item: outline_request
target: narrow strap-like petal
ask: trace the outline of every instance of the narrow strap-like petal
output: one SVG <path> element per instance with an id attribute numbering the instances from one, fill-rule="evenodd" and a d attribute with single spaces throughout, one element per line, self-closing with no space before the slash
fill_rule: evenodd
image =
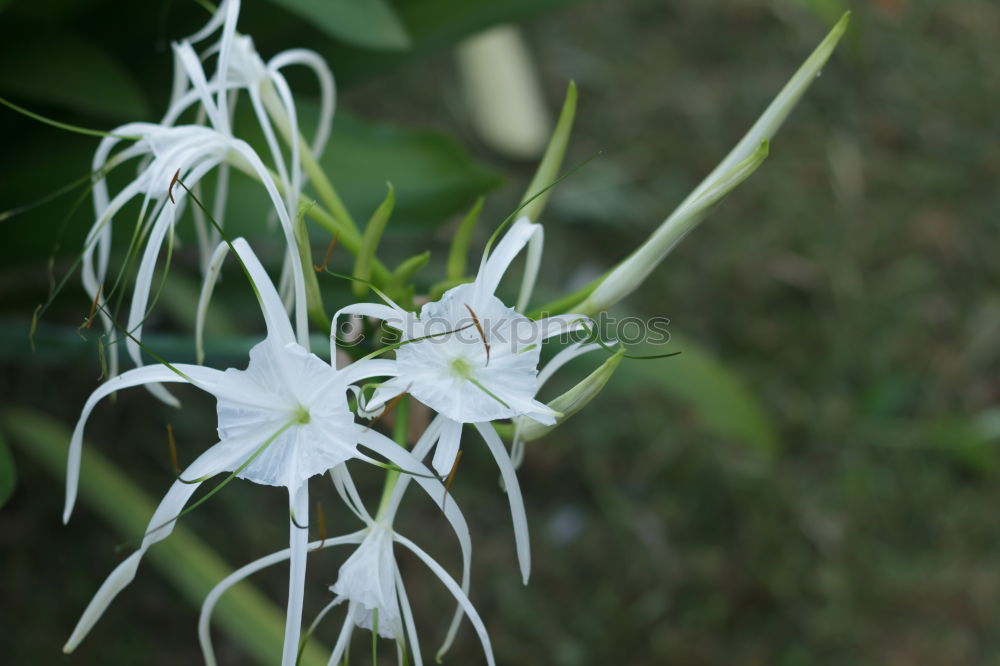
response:
<path id="1" fill-rule="evenodd" d="M 375 377 L 393 377 L 398 375 L 398 369 L 395 361 L 386 359 L 369 359 L 356 361 L 345 367 L 339 371 L 339 376 L 345 384 L 352 384 L 360 380 Z"/>
<path id="2" fill-rule="evenodd" d="M 414 666 L 423 666 L 422 657 L 419 640 L 412 610 L 402 577 L 397 566 L 395 572 L 395 581 L 399 605 L 400 605 L 410 647 L 410 652 L 413 656 Z"/>
<path id="3" fill-rule="evenodd" d="M 308 527 L 299 527 L 296 523 L 307 526 L 309 518 L 309 503 L 308 484 L 306 480 L 294 493 L 294 500 L 290 503 L 293 516 L 289 521 L 290 539 L 290 557 L 289 590 L 282 658 L 282 666 L 296 666 L 301 630 L 306 570 L 306 557 L 308 553 Z"/>
<path id="4" fill-rule="evenodd" d="M 440 437 L 434 451 L 434 455 L 432 459 L 432 467 L 442 476 L 449 474 L 452 469 L 460 447 L 462 431 L 462 424 L 449 418 L 444 418 Z"/>
<path id="5" fill-rule="evenodd" d="M 532 223 L 526 217 L 522 217 L 509 229 L 487 258 L 485 256 L 475 282 L 477 286 L 476 298 L 478 302 L 494 294 L 502 277 L 513 260 L 529 240 L 541 227 Z"/>
<path id="6" fill-rule="evenodd" d="M 72 435 L 67 459 L 66 496 L 63 518 L 64 523 L 68 521 L 74 505 L 78 487 L 84 428 L 91 412 L 100 400 L 110 394 L 123 389 L 154 382 L 189 382 L 205 390 L 210 390 L 221 375 L 220 371 L 184 364 L 173 365 L 174 370 L 162 365 L 142 367 L 130 370 L 107 381 L 96 389 L 87 400 Z"/>
<path id="7" fill-rule="evenodd" d="M 246 240 L 238 237 L 233 243 L 233 248 L 237 253 L 245 266 L 256 291 L 265 320 L 269 337 L 273 338 L 282 344 L 295 341 L 295 336 L 279 295 L 266 271 Z"/>
<path id="8" fill-rule="evenodd" d="M 67 653 L 72 651 L 88 633 L 120 591 L 133 580 L 141 559 L 151 545 L 166 538 L 173 530 L 177 517 L 201 483 L 175 481 L 153 514 L 140 548 L 126 559 L 109 575 L 87 607 L 63 649 Z M 197 458 L 184 472 L 184 478 L 197 479 L 213 476 L 237 464 L 243 451 L 235 451 L 216 445 Z"/>
<path id="9" fill-rule="evenodd" d="M 515 308 L 519 312 L 524 312 L 531 298 L 539 270 L 544 246 L 544 229 L 540 224 L 529 240 L 521 286 Z"/>
<path id="10" fill-rule="evenodd" d="M 582 330 L 585 324 L 591 326 L 591 318 L 578 314 L 564 314 L 544 318 L 535 323 L 537 336 L 535 342 L 539 343 L 552 337 L 575 331 Z"/>
<path id="11" fill-rule="evenodd" d="M 232 587 L 262 569 L 289 560 L 291 549 L 285 549 L 256 560 L 234 571 L 215 586 L 204 599 L 201 608 L 198 625 L 199 640 L 205 661 L 207 666 L 217 666 L 211 637 L 210 624 L 215 607 L 222 596 Z M 362 530 L 351 534 L 312 542 L 308 544 L 309 552 L 334 546 L 361 543 L 366 532 Z"/>
<path id="12" fill-rule="evenodd" d="M 407 548 L 423 561 L 439 579 L 462 607 L 469 618 L 482 644 L 489 666 L 496 666 L 489 637 L 484 624 L 468 597 L 450 575 L 429 555 L 413 542 L 401 535 L 393 533 L 394 540 Z"/>
<path id="13" fill-rule="evenodd" d="M 355 625 L 353 614 L 354 605 L 353 602 L 349 602 L 346 616 L 340 632 L 328 662 L 328 666 L 339 666 L 352 636 Z"/>
<path id="14" fill-rule="evenodd" d="M 517 476 L 506 449 L 492 425 L 488 422 L 474 424 L 486 443 L 498 466 L 508 496 L 515 536 L 515 543 L 523 581 L 526 585 L 530 574 L 530 548 L 528 526 L 525 510 Z"/>
<path id="15" fill-rule="evenodd" d="M 268 62 L 267 66 L 270 71 L 275 72 L 289 65 L 296 64 L 306 66 L 316 75 L 320 88 L 320 109 L 316 132 L 311 145 L 311 151 L 314 157 L 318 157 L 322 154 L 328 139 L 336 101 L 336 90 L 334 78 L 325 60 L 315 52 L 304 49 L 292 49 L 277 54 Z"/>

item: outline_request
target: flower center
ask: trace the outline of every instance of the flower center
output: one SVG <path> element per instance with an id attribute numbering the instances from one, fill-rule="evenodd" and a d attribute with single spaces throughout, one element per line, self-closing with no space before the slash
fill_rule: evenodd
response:
<path id="1" fill-rule="evenodd" d="M 471 379 L 472 373 L 472 365 L 462 357 L 451 360 L 450 365 L 454 374 L 466 380 Z"/>
<path id="2" fill-rule="evenodd" d="M 300 405 L 292 411 L 292 423 L 299 425 L 304 425 L 309 423 L 311 419 L 310 413 L 307 407 Z"/>

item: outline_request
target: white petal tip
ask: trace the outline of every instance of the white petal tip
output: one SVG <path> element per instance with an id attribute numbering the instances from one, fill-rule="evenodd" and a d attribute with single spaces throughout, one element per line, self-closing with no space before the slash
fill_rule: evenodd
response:
<path id="1" fill-rule="evenodd" d="M 443 652 L 438 652 L 435 656 L 435 661 L 438 665 L 439 664 L 443 663 L 443 656 L 444 652 L 442 651 Z"/>

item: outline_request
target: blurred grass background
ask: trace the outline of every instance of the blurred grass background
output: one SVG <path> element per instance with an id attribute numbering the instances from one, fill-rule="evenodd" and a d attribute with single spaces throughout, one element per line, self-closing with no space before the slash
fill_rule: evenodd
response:
<path id="1" fill-rule="evenodd" d="M 524 2 L 474 15 L 398 7 L 415 45 L 414 51 L 362 51 L 269 6 L 248 3 L 241 24 L 265 55 L 300 44 L 324 52 L 339 79 L 341 125 L 367 138 L 343 149 L 338 184 L 357 218 L 366 219 L 391 176 L 401 201 L 384 246 L 390 265 L 435 241 L 426 282 L 439 279 L 451 228 L 476 194 L 493 186 L 476 243 L 515 205 L 535 165 L 502 159 L 479 141 L 469 126 L 449 46 L 457 36 L 504 18 L 521 20 L 554 111 L 570 78 L 581 88 L 577 121 L 566 164 L 604 153 L 555 191 L 545 216 L 547 243 L 538 301 L 558 296 L 603 271 L 640 242 L 733 145 L 846 6 L 855 11 L 850 34 L 774 142 L 768 162 L 677 249 L 616 315 L 669 316 L 676 348 L 708 350 L 713 362 L 626 363 L 591 407 L 530 449 L 520 476 L 532 526 L 534 569 L 530 587 L 519 585 L 507 510 L 492 463 L 471 438 L 453 489 L 474 530 L 473 596 L 503 664 L 997 664 L 1000 593 L 1000 529 L 991 513 L 998 497 L 1000 314 L 997 211 L 1000 8 L 994 2 L 742 0 L 602 1 L 531 7 Z M 0 515 L 3 568 L 0 649 L 6 663 L 141 664 L 199 663 L 194 612 L 148 563 L 73 657 L 58 651 L 95 587 L 121 557 L 113 548 L 124 540 L 83 505 L 66 528 L 60 524 L 62 485 L 14 448 L 19 485 Z M 203 19 L 189 3 L 0 2 L 0 93 L 47 114 L 103 128 L 137 117 L 153 120 L 165 103 L 170 64 L 166 40 L 188 33 Z M 85 344 L 73 332 L 90 305 L 73 279 L 44 319 L 33 353 L 26 339 L 31 312 L 48 291 L 46 262 L 73 195 L 0 223 L 0 317 L 3 404 L 31 406 L 72 425 L 99 374 L 94 337 Z M 98 410 L 87 437 L 156 498 L 172 479 L 163 426 L 172 422 L 184 461 L 212 442 L 212 401 L 187 390 L 181 415 L 134 389 Z M 86 173 L 95 141 L 57 132 L 3 111 L 0 209 L 11 209 Z M 286 540 L 284 494 L 236 483 L 184 521 L 234 566 L 274 550 Z M 191 245 L 178 254 L 175 284 L 154 321 L 159 345 L 192 355 L 183 332 L 197 278 Z M 446 594 L 414 558 L 400 557 L 428 659 L 451 614 Z M 261 329 L 248 291 L 234 279 L 224 282 L 215 338 Z M 454 540 L 421 501 L 402 517 L 402 531 L 451 564 Z M 311 559 L 309 612 L 319 610 L 345 553 L 328 551 Z M 87 201 L 68 226 L 55 259 L 57 274 L 69 268 L 87 223 Z M 476 637 L 466 629 L 445 663 L 481 663 Z M 285 571 L 279 567 L 254 579 L 278 602 L 285 597 Z M 323 488 L 331 534 L 356 528 Z M 242 651 L 216 632 L 222 664 L 246 663 Z M 237 230 L 262 236 L 262 222 L 242 213 L 229 216 Z M 349 298 L 342 284 L 323 285 L 333 305 Z M 591 359 L 572 365 L 566 384 L 588 371 Z M 86 78 L 100 60 L 117 73 Z M 212 363 L 240 358 L 217 345 Z M 337 634 L 335 620 L 319 632 L 330 643 Z M 408 162 L 391 132 L 405 132 Z M 377 493 L 378 478 L 361 473 L 361 482 Z M 411 177 L 398 165 L 423 165 Z"/>

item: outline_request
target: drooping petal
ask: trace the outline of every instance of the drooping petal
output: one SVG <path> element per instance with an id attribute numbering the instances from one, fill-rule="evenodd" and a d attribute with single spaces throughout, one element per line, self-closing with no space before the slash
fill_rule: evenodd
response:
<path id="1" fill-rule="evenodd" d="M 462 590 L 450 575 L 429 555 L 413 542 L 401 535 L 395 533 L 394 540 L 407 548 L 425 563 L 446 587 L 467 614 L 482 644 L 489 666 L 495 666 L 491 644 L 485 627 L 476 610 Z"/>
<path id="2" fill-rule="evenodd" d="M 321 155 L 327 142 L 334 112 L 336 99 L 336 89 L 333 75 L 325 61 L 315 52 L 303 49 L 292 49 L 277 54 L 268 62 L 267 66 L 270 71 L 276 72 L 289 65 L 297 64 L 305 66 L 311 70 L 316 76 L 320 86 L 320 109 L 316 132 L 311 146 L 311 150 L 314 157 Z"/>
<path id="3" fill-rule="evenodd" d="M 432 467 L 442 476 L 449 474 L 453 467 L 460 447 L 462 431 L 462 424 L 445 417 L 442 421 L 442 427 L 441 434 L 432 459 Z"/>
<path id="4" fill-rule="evenodd" d="M 198 625 L 199 641 L 207 666 L 217 666 L 211 637 L 210 624 L 214 609 L 223 594 L 235 585 L 262 569 L 289 560 L 292 550 L 288 548 L 258 559 L 236 570 L 221 581 L 211 590 L 202 603 Z M 360 543 L 366 533 L 362 530 L 351 534 L 308 543 L 308 552 L 335 546 Z"/>
<path id="5" fill-rule="evenodd" d="M 507 451 L 495 430 L 489 423 L 479 423 L 474 424 L 486 443 L 498 466 L 509 500 L 515 536 L 515 543 L 523 582 L 527 584 L 530 573 L 530 551 L 529 534 L 527 520 L 518 480 Z"/>
<path id="6" fill-rule="evenodd" d="M 149 523 L 149 527 L 138 550 L 127 558 L 109 575 L 87 607 L 63 649 L 67 653 L 72 651 L 89 632 L 119 592 L 133 580 L 142 557 L 151 545 L 166 538 L 172 532 L 176 519 L 190 498 L 200 486 L 200 482 L 175 481 L 155 511 Z M 237 462 L 231 453 L 215 445 L 202 454 L 184 471 L 182 478 L 194 480 L 214 476 Z"/>
<path id="7" fill-rule="evenodd" d="M 398 598 L 404 624 L 410 646 L 410 652 L 413 656 L 414 662 L 414 666 L 423 666 L 422 657 L 419 640 L 412 610 L 402 577 L 397 568 L 395 581 Z"/>
<path id="8" fill-rule="evenodd" d="M 306 570 L 306 558 L 308 551 L 308 527 L 300 527 L 295 522 L 308 526 L 309 514 L 309 504 L 308 483 L 303 483 L 294 494 L 291 504 L 292 517 L 289 521 L 290 539 L 290 558 L 289 589 L 282 659 L 282 666 L 296 666 L 297 657 L 301 630 Z"/>
<path id="9" fill-rule="evenodd" d="M 229 250 L 229 243 L 221 242 L 215 249 L 208 262 L 199 297 L 196 314 L 195 333 L 196 361 L 200 366 L 204 361 L 204 327 L 209 304 L 223 264 Z"/>
<path id="10" fill-rule="evenodd" d="M 147 366 L 130 370 L 107 381 L 96 389 L 87 400 L 79 418 L 71 439 L 67 460 L 66 495 L 63 517 L 63 523 L 68 522 L 75 502 L 78 485 L 84 428 L 91 412 L 101 399 L 119 390 L 154 382 L 186 382 L 210 392 L 222 374 L 216 370 L 185 364 L 175 364 L 172 369 L 165 366 Z"/>

